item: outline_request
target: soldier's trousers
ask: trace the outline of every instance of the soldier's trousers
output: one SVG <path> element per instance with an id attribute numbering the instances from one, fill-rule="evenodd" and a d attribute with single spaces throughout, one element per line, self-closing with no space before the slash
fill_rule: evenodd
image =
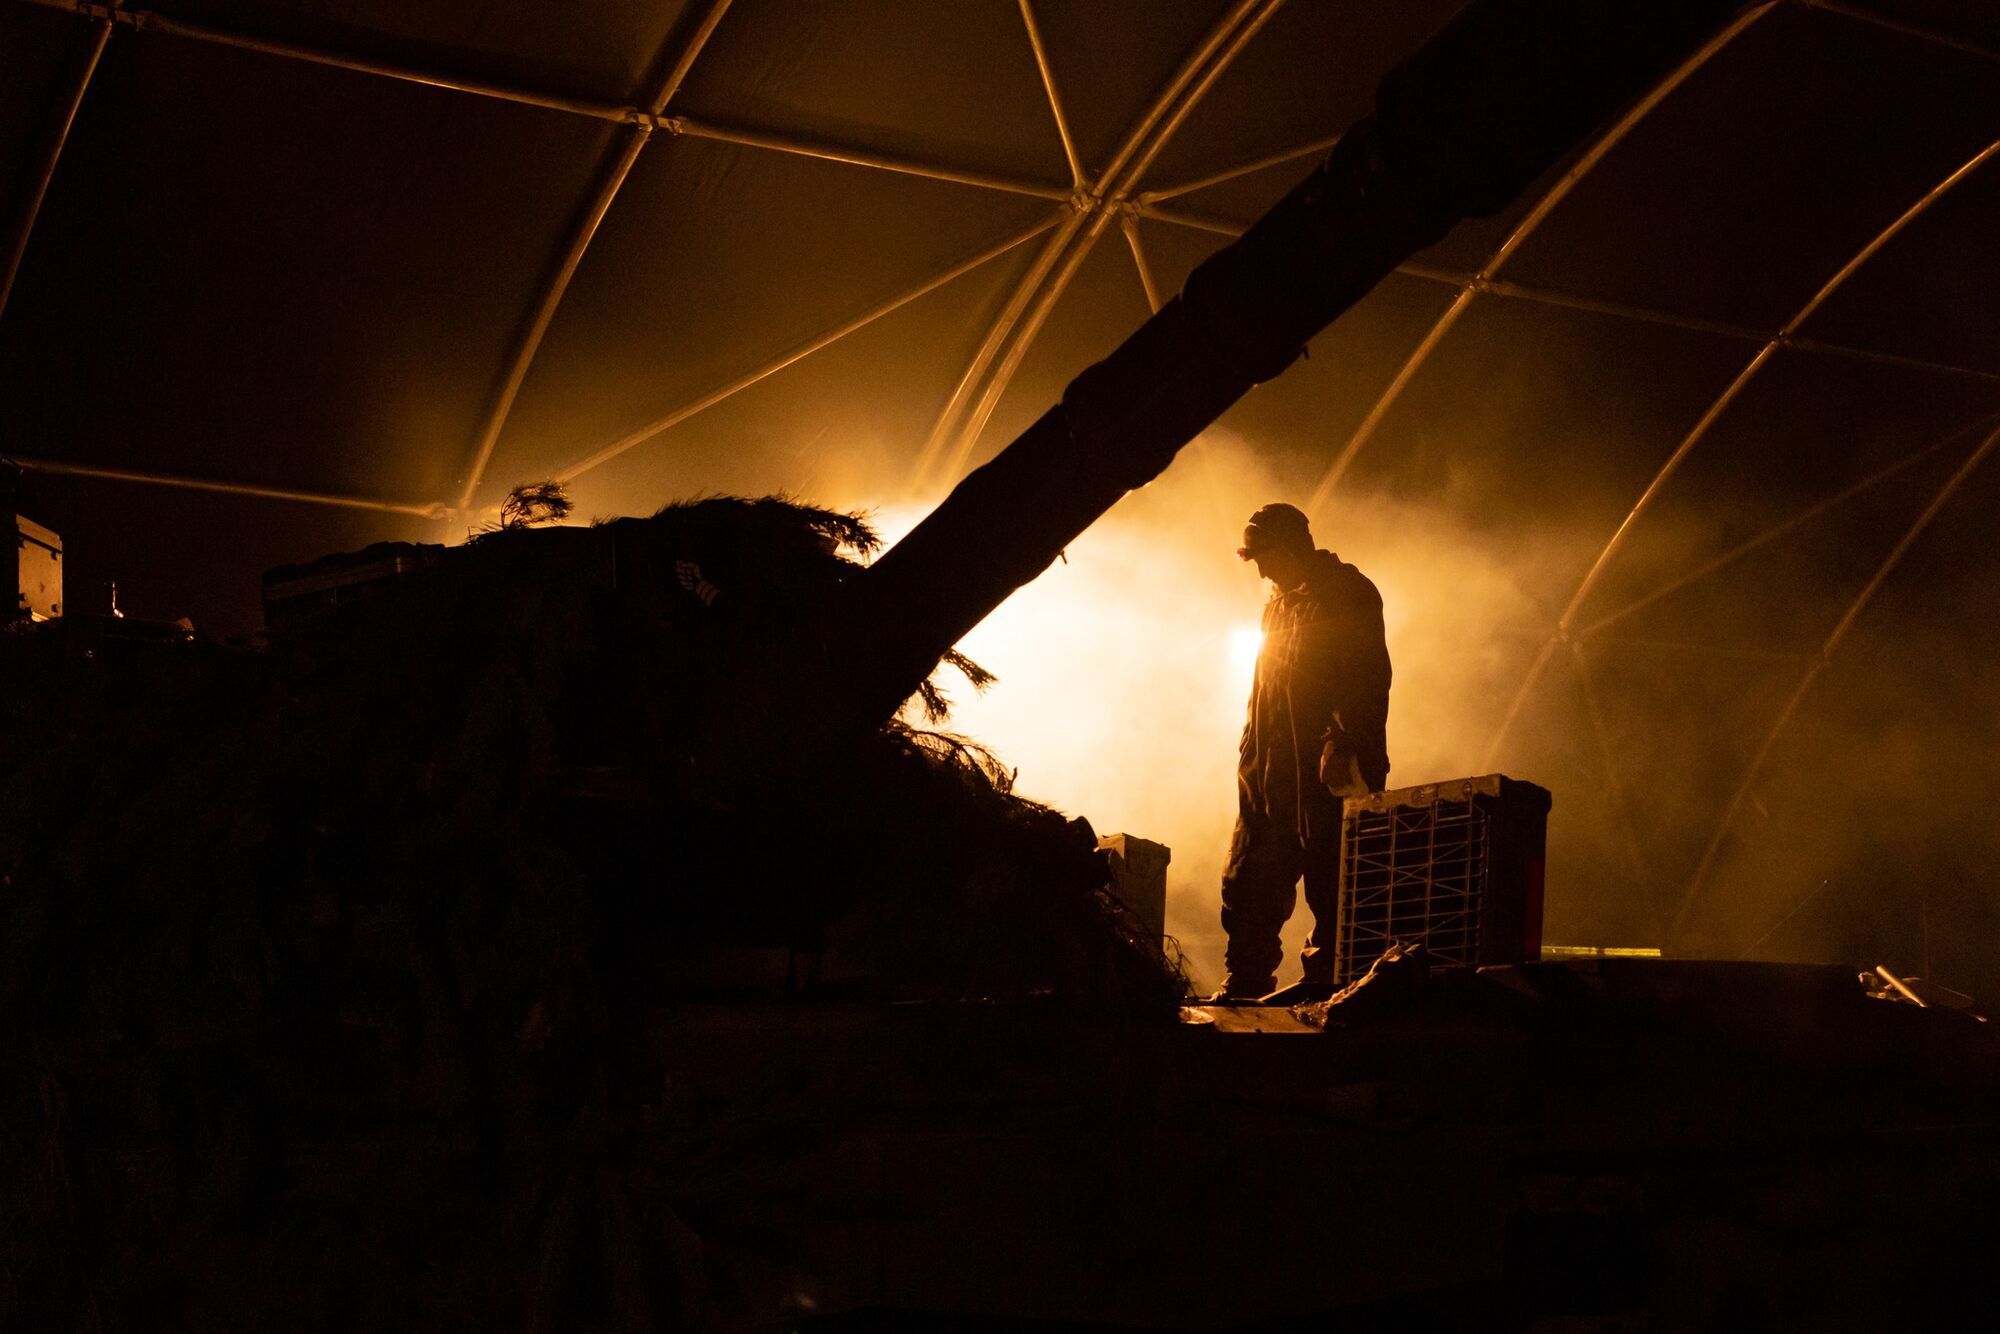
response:
<path id="1" fill-rule="evenodd" d="M 1274 990 L 1283 954 L 1279 932 L 1294 910 L 1299 882 L 1303 879 L 1306 904 L 1315 919 L 1303 953 L 1304 977 L 1308 982 L 1331 982 L 1336 962 L 1337 894 L 1340 823 L 1339 801 L 1320 787 L 1303 822 L 1290 812 L 1267 813 L 1240 810 L 1222 877 L 1222 923 L 1228 939 L 1225 958 L 1228 991 L 1246 996 Z"/>

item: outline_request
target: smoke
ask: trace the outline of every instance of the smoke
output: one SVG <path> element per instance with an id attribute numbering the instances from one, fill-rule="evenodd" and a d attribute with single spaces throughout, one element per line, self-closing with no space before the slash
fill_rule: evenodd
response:
<path id="1" fill-rule="evenodd" d="M 1566 603 L 1634 498 L 1630 475 L 1588 461 L 1636 457 L 1641 481 L 1657 463 L 1634 434 L 1567 441 L 1568 467 L 1501 468 L 1487 438 L 1354 475 L 1314 523 L 1316 541 L 1355 564 L 1381 588 L 1395 676 L 1389 727 L 1393 787 L 1497 770 L 1551 789 L 1545 941 L 1576 945 L 1678 945 L 1706 955 L 1884 964 L 1999 996 L 2000 838 L 1982 802 L 2000 779 L 2000 692 L 1990 651 L 2000 632 L 1981 527 L 2000 493 L 2000 462 L 1935 525 L 1807 696 L 1718 846 L 1677 943 L 1665 938 L 1733 794 L 1830 627 L 1967 448 L 1964 441 L 1794 527 L 1775 529 L 1905 451 L 1861 432 L 1839 452 L 1854 457 L 1781 493 L 1736 479 L 1724 453 L 1704 480 L 1683 474 L 1639 526 L 1580 617 L 1577 649 L 1558 644 L 1501 746 L 1493 745 L 1503 717 Z M 1163 477 L 1125 500 L 966 638 L 962 648 L 1000 676 L 984 696 L 959 687 L 953 723 L 1016 767 L 1021 792 L 1088 818 L 1100 833 L 1127 832 L 1171 846 L 1168 922 L 1203 987 L 1220 981 L 1219 874 L 1235 810 L 1234 764 L 1251 669 L 1247 647 L 1268 590 L 1234 554 L 1245 518 L 1262 503 L 1306 495 L 1315 474 L 1272 440 L 1213 430 L 1188 447 Z M 847 506 L 897 489 L 892 453 L 858 446 L 824 452 L 795 487 Z M 923 515 L 912 506 L 874 515 L 892 540 Z M 1302 907 L 1285 931 L 1291 973 L 1308 924 Z M 1587 627 L 1633 603 L 1641 608 L 1595 634 Z"/>
<path id="2" fill-rule="evenodd" d="M 1715 864 L 1691 915 L 1706 939 L 1747 957 L 1847 962 L 1930 976 L 1993 1001 L 2000 990 L 2000 832 L 1991 815 L 1991 795 L 2000 776 L 2000 670 L 1991 649 L 2000 639 L 2000 608 L 1991 596 L 1990 565 L 1963 557 L 1990 541 L 1990 508 L 2000 497 L 2000 475 L 1983 475 L 1938 522 L 1865 612 L 1840 652 L 1814 681 L 1719 844 Z M 1930 487 L 1906 503 L 1913 513 Z"/>
<path id="3" fill-rule="evenodd" d="M 1235 814 L 1235 768 L 1260 613 L 1269 589 L 1235 554 L 1245 519 L 1257 506 L 1298 493 L 1272 473 L 1251 441 L 1211 429 L 1156 482 L 1131 495 L 1075 542 L 1062 560 L 981 623 L 960 647 L 1000 677 L 982 696 L 959 692 L 950 725 L 993 748 L 1017 773 L 1020 792 L 1087 817 L 1099 832 L 1136 834 L 1171 846 L 1167 930 L 1180 941 L 1198 986 L 1219 983 L 1223 943 L 1218 919 L 1220 870 Z M 1574 566 L 1577 551 L 1529 546 L 1499 554 L 1453 521 L 1441 506 L 1359 494 L 1339 499 L 1315 525 L 1315 540 L 1359 566 L 1381 588 L 1395 677 L 1389 727 L 1393 787 L 1474 773 L 1497 722 L 1495 700 L 1510 691 L 1548 622 L 1533 591 L 1554 581 L 1553 568 Z M 1302 904 L 1284 933 L 1292 972 L 1310 922 Z M 893 536 L 915 519 L 896 513 L 877 516 Z"/>

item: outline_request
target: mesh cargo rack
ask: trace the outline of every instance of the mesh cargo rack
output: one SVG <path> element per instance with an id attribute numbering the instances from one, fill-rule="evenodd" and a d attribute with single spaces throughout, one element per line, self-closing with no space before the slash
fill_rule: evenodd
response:
<path id="1" fill-rule="evenodd" d="M 1540 787 L 1496 774 L 1391 790 L 1344 802 L 1335 980 L 1343 985 L 1364 974 L 1393 939 L 1422 942 L 1436 964 L 1466 966 L 1518 962 L 1539 956 L 1546 827 L 1551 795 Z"/>

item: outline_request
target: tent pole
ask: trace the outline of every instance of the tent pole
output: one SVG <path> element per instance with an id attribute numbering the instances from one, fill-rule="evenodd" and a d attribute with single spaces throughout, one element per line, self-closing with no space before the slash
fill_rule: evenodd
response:
<path id="1" fill-rule="evenodd" d="M 1814 655 L 1806 652 L 1771 649 L 1759 649 L 1728 645 L 1639 636 L 1612 636 L 1599 641 L 1609 646 L 1697 654 L 1714 657 L 1757 661 L 1799 663 L 1810 661 Z"/>
<path id="2" fill-rule="evenodd" d="M 1301 145 L 1257 158 L 1196 179 L 1172 186 L 1140 192 L 1135 198 L 1138 203 L 1148 205 L 1204 189 L 1299 159 L 1324 155 L 1332 150 L 1339 142 L 1341 134 L 1322 137 Z"/>
<path id="3" fill-rule="evenodd" d="M 1058 93 L 1051 62 L 1032 9 L 1031 0 L 1018 0 L 1026 35 L 1032 48 L 1071 175 L 1072 186 L 1074 193 L 1082 193 L 1087 187 L 1087 180 Z"/>
<path id="4" fill-rule="evenodd" d="M 1939 30 L 1889 17 L 1860 5 L 1837 0 L 1799 0 L 1805 7 L 1823 11 L 1932 44 L 1958 50 L 1985 60 L 2000 62 L 2000 52 Z"/>
<path id="5" fill-rule="evenodd" d="M 954 387 L 912 467 L 909 488 L 919 492 L 930 485 L 938 468 L 948 434 L 970 399 L 1002 343 L 1081 228 L 1096 202 L 1086 194 L 1067 210 L 995 318 L 981 344 Z"/>
<path id="6" fill-rule="evenodd" d="M 1475 278 L 1467 284 L 1468 288 L 1498 297 L 1671 327 L 1759 344 L 1769 339 L 1771 331 L 1640 307 L 1618 302 L 1578 296 L 1497 280 L 1480 281 Z"/>
<path id="7" fill-rule="evenodd" d="M 1653 324 L 1761 344 L 1773 336 L 1770 331 L 1596 298 L 1578 296 L 1504 280 L 1484 280 L 1412 262 L 1399 265 L 1396 271 L 1402 275 L 1514 300 Z M 1794 335 L 1786 342 L 1789 348 L 1971 379 L 2000 383 L 2000 373 Z M 1134 216 L 1232 238 L 1241 236 L 1247 228 L 1240 224 L 1180 210 L 1135 203 L 1124 206 Z"/>
<path id="8" fill-rule="evenodd" d="M 661 118 L 661 126 L 678 136 L 740 145 L 793 155 L 1061 202 L 1069 202 L 1074 195 L 1069 189 L 988 173 L 918 161 L 863 149 L 680 116 Z"/>
<path id="9" fill-rule="evenodd" d="M 650 119 L 625 128 L 619 151 L 600 177 L 524 325 L 499 388 L 479 432 L 458 498 L 458 508 L 469 508 L 480 485 L 515 402 L 557 310 L 594 237 L 649 140 L 652 131 Z M 682 46 L 668 74 L 662 80 L 648 104 L 649 117 L 657 118 L 688 75 L 695 61 L 727 11 L 731 0 L 713 0 Z"/>
<path id="10" fill-rule="evenodd" d="M 138 30 L 259 53 L 399 81 L 602 120 L 624 122 L 632 118 L 633 108 L 601 101 L 558 96 L 360 57 L 299 43 L 254 36 L 149 11 L 88 3 L 84 0 L 24 0 L 40 7 L 62 10 L 96 20 L 128 25 Z"/>
<path id="11" fill-rule="evenodd" d="M 2000 139 L 1981 150 L 1916 201 L 1843 264 L 1786 324 L 1759 349 L 1671 452 L 1601 550 L 1558 619 L 1550 641 L 1569 638 L 1577 615 L 1622 547 L 1640 517 L 1721 415 L 1781 347 L 1787 346 L 1800 327 L 1870 258 L 1946 193 L 2000 151 Z M 1490 769 L 1526 697 L 1538 682 L 1541 672 L 1533 666 L 1524 677 L 1487 751 L 1485 765 Z M 1537 666 L 1545 669 L 1546 660 L 1538 657 Z"/>
<path id="12" fill-rule="evenodd" d="M 4 317 L 13 286 L 25 257 L 40 210 L 51 184 L 69 135 L 99 65 L 112 31 L 112 23 L 107 17 L 94 20 L 89 47 L 49 132 L 8 251 L 4 269 L 0 269 L 0 318 Z"/>
<path id="13" fill-rule="evenodd" d="M 1242 236 L 1247 230 L 1247 225 L 1184 210 L 1160 207 L 1140 197 L 1126 206 L 1136 216 L 1233 239 Z"/>
<path id="14" fill-rule="evenodd" d="M 1769 331 L 1593 298 L 1581 297 L 1504 281 L 1489 281 L 1481 286 L 1481 291 L 1500 297 L 1649 323 L 1761 344 L 1775 336 Z M 1784 341 L 1788 349 L 1829 355 L 2000 383 L 2000 373 L 1840 344 L 1793 334 Z"/>
<path id="15" fill-rule="evenodd" d="M 1073 214 L 1011 296 L 940 415 L 913 469 L 912 487 L 952 482 L 964 467 L 986 423 L 1042 325 L 1108 223 L 1111 205 L 1121 204 L 1136 188 L 1141 176 L 1215 80 L 1283 0 L 1235 0 L 1125 134 L 1111 162 L 1084 195 L 1086 207 Z"/>
<path id="16" fill-rule="evenodd" d="M 1143 248 L 1136 217 L 1128 210 L 1121 210 L 1119 219 L 1121 228 L 1129 247 L 1142 288 L 1151 312 L 1157 314 L 1163 303 L 1152 272 Z"/>
<path id="17" fill-rule="evenodd" d="M 254 498 L 408 515 L 431 520 L 441 520 L 449 516 L 449 507 L 440 502 L 398 502 L 356 496 L 84 464 L 56 460 L 10 455 L 11 461 L 31 472 L 129 483 Z"/>
<path id="18" fill-rule="evenodd" d="M 910 489 L 923 490 L 933 482 L 950 483 L 951 466 L 943 461 L 946 445 L 988 369 L 1061 258 L 1102 200 L 1101 182 L 1123 168 L 1137 144 L 1213 55 L 1253 7 L 1257 0 L 1236 0 L 1127 132 L 1103 178 L 1080 191 L 1072 212 L 1050 239 L 1008 299 L 947 400 L 912 468 Z"/>

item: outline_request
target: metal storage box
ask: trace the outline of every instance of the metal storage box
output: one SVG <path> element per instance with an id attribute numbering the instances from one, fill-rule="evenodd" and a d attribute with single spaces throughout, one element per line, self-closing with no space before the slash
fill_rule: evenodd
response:
<path id="1" fill-rule="evenodd" d="M 1363 975 L 1393 939 L 1422 942 L 1436 964 L 1477 965 L 1522 962 L 1539 956 L 1549 792 L 1538 786 L 1496 774 L 1391 790 L 1344 801 L 1335 979 L 1341 986 Z"/>
<path id="2" fill-rule="evenodd" d="M 1137 918 L 1155 943 L 1164 940 L 1168 866 L 1171 860 L 1171 851 L 1166 845 L 1122 833 L 1099 837 L 1098 848 L 1106 854 L 1112 874 L 1111 891 Z"/>
<path id="3" fill-rule="evenodd" d="M 62 615 L 62 548 L 60 536 L 23 516 L 15 515 L 14 520 L 17 549 L 17 564 L 15 586 L 15 605 L 10 612 L 9 619 L 51 620 Z"/>

